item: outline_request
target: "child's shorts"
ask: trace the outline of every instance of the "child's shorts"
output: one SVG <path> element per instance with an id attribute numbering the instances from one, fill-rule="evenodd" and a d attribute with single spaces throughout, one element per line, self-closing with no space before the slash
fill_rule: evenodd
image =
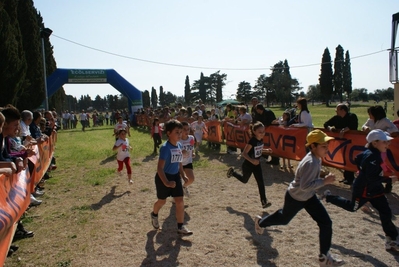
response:
<path id="1" fill-rule="evenodd" d="M 182 197 L 183 195 L 183 189 L 180 174 L 178 173 L 173 175 L 165 173 L 166 177 L 169 181 L 175 181 L 176 185 L 174 188 L 166 187 L 162 181 L 157 173 L 155 177 L 155 182 L 157 193 L 157 198 L 160 199 L 165 199 L 170 196 L 175 197 Z"/>

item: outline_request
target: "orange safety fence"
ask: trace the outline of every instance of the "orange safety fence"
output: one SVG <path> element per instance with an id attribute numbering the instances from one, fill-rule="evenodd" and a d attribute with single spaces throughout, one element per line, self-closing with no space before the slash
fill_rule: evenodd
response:
<path id="1" fill-rule="evenodd" d="M 301 160 L 306 154 L 306 138 L 308 131 L 306 128 L 296 128 L 292 127 L 286 128 L 273 125 L 266 127 L 264 141 L 265 147 L 273 149 L 273 155 L 276 156 L 296 160 Z M 323 160 L 323 164 L 329 166 L 344 170 L 356 172 L 357 168 L 354 161 L 356 155 L 365 150 L 366 138 L 366 133 L 359 131 L 350 131 L 345 133 L 344 137 L 340 139 L 339 133 L 325 132 L 329 135 L 337 139 L 330 141 L 328 155 Z M 243 149 L 251 137 L 251 134 L 248 126 L 241 126 L 229 122 L 211 121 L 206 122 L 208 131 L 204 133 L 204 139 L 214 143 L 225 143 L 226 145 Z M 387 156 L 385 162 L 395 175 L 399 176 L 399 137 L 393 139 L 387 152 Z M 137 121 L 138 125 L 151 127 L 152 123 L 152 119 L 146 115 L 138 115 Z M 161 118 L 159 122 L 165 122 Z"/>
<path id="2" fill-rule="evenodd" d="M 40 181 L 50 165 L 52 156 L 54 151 L 54 146 L 56 138 L 56 133 L 53 133 L 49 140 L 35 146 L 36 155 L 28 158 L 33 163 L 34 167 L 32 171 L 32 175 L 30 175 L 28 168 L 7 178 L 5 175 L 0 175 L 0 266 L 3 266 L 13 237 L 14 235 L 15 225 L 21 217 L 29 205 L 30 203 L 30 194 L 34 189 L 35 185 Z"/>

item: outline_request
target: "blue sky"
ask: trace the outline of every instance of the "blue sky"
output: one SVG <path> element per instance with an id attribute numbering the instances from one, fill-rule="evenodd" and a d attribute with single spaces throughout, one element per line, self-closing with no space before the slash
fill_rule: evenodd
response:
<path id="1" fill-rule="evenodd" d="M 175 0 L 163 1 L 148 0 L 144 1 L 120 0 L 109 1 L 101 0 L 70 1 L 38 0 L 33 3 L 43 17 L 45 26 L 54 31 L 50 38 L 54 49 L 54 55 L 58 68 L 103 69 L 114 69 L 133 85 L 142 91 L 163 86 L 164 90 L 180 96 L 184 94 L 185 78 L 188 74 L 191 83 L 199 78 L 202 71 L 207 76 L 219 70 L 227 75 L 227 84 L 223 90 L 224 98 L 231 98 L 235 93 L 239 83 L 245 81 L 255 84 L 255 80 L 262 74 L 270 75 L 270 67 L 278 62 L 287 59 L 290 66 L 291 75 L 298 79 L 305 93 L 309 85 L 317 84 L 320 72 L 320 63 L 325 47 L 329 48 L 332 59 L 335 59 L 335 48 L 340 44 L 351 55 L 352 79 L 353 88 L 366 88 L 370 92 L 376 89 L 393 87 L 389 80 L 388 51 L 381 51 L 390 48 L 392 14 L 399 12 L 397 0 L 374 1 L 370 0 L 339 0 L 331 1 L 305 0 L 299 1 L 239 0 Z M 120 93 L 109 84 L 81 85 L 68 85 L 64 86 L 66 93 L 78 97 L 86 93 L 94 98 L 97 94 L 101 96 Z M 134 58 L 164 63 L 197 67 L 199 68 L 177 67 L 134 60 L 128 58 Z M 120 55 L 116 56 L 83 47 L 71 42 Z"/>

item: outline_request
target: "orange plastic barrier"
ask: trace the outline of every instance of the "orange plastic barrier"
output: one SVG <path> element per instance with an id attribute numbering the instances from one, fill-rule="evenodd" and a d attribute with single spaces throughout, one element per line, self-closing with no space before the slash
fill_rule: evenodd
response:
<path id="1" fill-rule="evenodd" d="M 30 194 L 34 188 L 35 185 L 39 182 L 50 165 L 54 149 L 54 145 L 56 138 L 56 133 L 54 133 L 48 141 L 36 146 L 35 151 L 36 149 L 37 154 L 29 159 L 34 165 L 34 169 L 31 177 L 29 174 L 28 168 L 11 177 L 7 177 L 4 175 L 0 175 L 0 266 L 3 266 L 14 234 L 14 225 L 21 217 L 29 205 L 30 203 Z"/>
<path id="2" fill-rule="evenodd" d="M 357 168 L 354 161 L 356 155 L 365 150 L 366 138 L 366 133 L 359 131 L 350 131 L 345 134 L 343 138 L 340 138 L 338 133 L 327 132 L 328 135 L 337 138 L 330 142 L 328 154 L 323 160 L 323 164 L 340 169 L 357 172 Z M 265 148 L 272 148 L 274 156 L 278 156 L 295 160 L 301 160 L 306 154 L 305 142 L 308 131 L 304 128 L 285 128 L 273 125 L 266 128 L 266 133 L 264 139 Z M 229 146 L 236 147 L 243 149 L 249 140 L 251 136 L 248 126 L 241 126 L 226 122 L 221 123 L 216 121 L 206 121 L 208 132 L 203 134 L 205 139 L 215 143 L 224 143 Z M 391 142 L 390 147 L 387 152 L 386 165 L 399 177 L 399 138 L 394 138 Z M 152 121 L 145 115 L 139 115 L 140 121 Z M 138 123 L 139 125 L 146 126 L 148 125 Z"/>

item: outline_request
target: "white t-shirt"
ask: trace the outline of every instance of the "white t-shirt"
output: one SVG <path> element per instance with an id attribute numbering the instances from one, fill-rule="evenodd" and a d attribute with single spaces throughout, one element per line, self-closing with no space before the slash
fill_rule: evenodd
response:
<path id="1" fill-rule="evenodd" d="M 127 138 L 126 139 L 126 140 L 119 139 L 115 142 L 115 146 L 118 146 L 122 144 L 123 145 L 119 147 L 117 151 L 117 160 L 122 161 L 126 158 L 129 157 L 130 157 L 129 148 L 129 142 Z"/>
<path id="2" fill-rule="evenodd" d="M 185 140 L 182 139 L 179 141 L 182 145 L 182 150 L 186 150 L 187 152 L 188 153 L 183 153 L 183 158 L 182 165 L 184 166 L 190 163 L 192 163 L 192 153 L 194 149 L 195 140 L 193 135 L 188 135 L 188 138 Z"/>
<path id="3" fill-rule="evenodd" d="M 200 124 L 198 121 L 194 121 L 191 125 L 192 130 L 193 130 L 195 135 L 202 135 L 203 133 L 203 128 L 204 130 L 206 126 L 204 122 L 202 121 Z"/>
<path id="4" fill-rule="evenodd" d="M 31 135 L 29 127 L 29 125 L 26 125 L 21 119 L 20 124 L 21 132 L 21 136 L 26 137 L 26 136 L 30 136 Z"/>
<path id="5" fill-rule="evenodd" d="M 87 120 L 87 114 L 85 113 L 81 113 L 80 116 L 80 120 L 83 121 Z"/>
<path id="6" fill-rule="evenodd" d="M 114 127 L 115 131 L 117 132 L 122 129 L 128 130 L 127 129 L 127 124 L 123 122 L 121 123 L 116 123 Z"/>
<path id="7" fill-rule="evenodd" d="M 252 121 L 252 116 L 248 113 L 243 113 L 245 114 L 240 114 L 238 118 L 239 121 L 245 121 L 245 123 L 251 123 Z"/>

